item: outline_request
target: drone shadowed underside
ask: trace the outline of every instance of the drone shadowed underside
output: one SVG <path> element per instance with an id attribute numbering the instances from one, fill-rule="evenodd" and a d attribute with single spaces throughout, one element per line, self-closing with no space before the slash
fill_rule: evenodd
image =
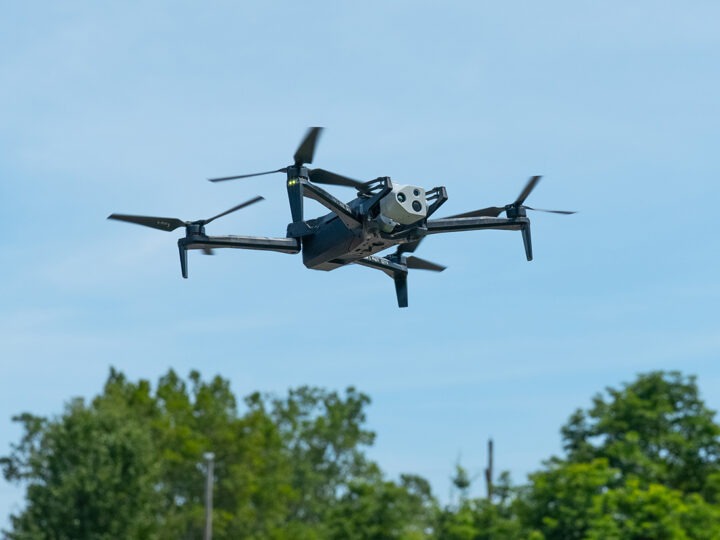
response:
<path id="1" fill-rule="evenodd" d="M 538 184 L 541 176 L 532 176 L 515 201 L 504 206 L 493 206 L 438 219 L 429 219 L 448 198 L 445 187 L 441 186 L 426 190 L 421 186 L 396 184 L 387 176 L 363 182 L 323 169 L 306 167 L 313 162 L 315 150 L 322 128 L 312 127 L 307 133 L 293 157 L 293 164 L 269 171 L 210 179 L 213 183 L 278 173 L 285 173 L 292 221 L 288 224 L 286 236 L 282 238 L 247 236 L 208 236 L 204 227 L 217 219 L 260 201 L 263 197 L 255 197 L 208 219 L 192 221 L 170 218 L 121 214 L 111 214 L 108 218 L 168 231 L 185 226 L 185 236 L 178 240 L 182 274 L 187 279 L 187 251 L 193 249 L 209 254 L 216 248 L 255 249 L 293 254 L 302 252 L 303 262 L 307 268 L 327 271 L 351 264 L 360 265 L 382 271 L 393 279 L 399 307 L 408 307 L 407 275 L 410 268 L 439 272 L 446 270 L 444 266 L 412 255 L 425 236 L 441 233 L 488 229 L 521 231 L 528 262 L 533 258 L 528 210 L 565 214 L 575 212 L 532 208 L 525 205 L 525 201 Z M 319 185 L 333 185 L 353 188 L 357 195 L 348 202 L 342 202 Z M 328 209 L 328 213 L 307 220 L 304 214 L 304 198 L 313 199 Z M 378 253 L 394 247 L 394 251 L 381 257 Z"/>

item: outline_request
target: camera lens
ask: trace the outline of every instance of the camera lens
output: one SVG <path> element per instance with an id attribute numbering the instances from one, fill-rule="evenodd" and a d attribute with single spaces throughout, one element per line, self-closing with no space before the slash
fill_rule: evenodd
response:
<path id="1" fill-rule="evenodd" d="M 416 212 L 420 212 L 422 209 L 422 204 L 418 201 L 416 200 L 412 202 L 412 207 Z"/>
<path id="2" fill-rule="evenodd" d="M 416 196 L 419 196 L 420 194 L 420 190 L 416 188 L 413 190 L 413 194 Z"/>
<path id="3" fill-rule="evenodd" d="M 398 201 L 402 203 L 405 202 L 406 198 L 405 194 L 403 193 L 398 193 L 397 196 L 396 195 Z"/>

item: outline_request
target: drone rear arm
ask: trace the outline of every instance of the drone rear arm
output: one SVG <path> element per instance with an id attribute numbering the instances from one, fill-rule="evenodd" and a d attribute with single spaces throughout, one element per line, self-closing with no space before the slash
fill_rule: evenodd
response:
<path id="1" fill-rule="evenodd" d="M 194 249 L 201 249 L 205 250 L 217 248 L 226 248 L 259 250 L 274 251 L 284 253 L 293 254 L 298 253 L 301 249 L 300 240 L 296 238 L 277 238 L 242 236 L 217 236 L 191 235 L 178 240 L 178 245 L 180 256 L 182 274 L 184 278 L 188 278 L 187 263 L 187 250 Z"/>
<path id="2" fill-rule="evenodd" d="M 372 256 L 367 256 L 367 257 L 359 259 L 353 261 L 353 263 L 371 268 L 377 269 L 392 277 L 397 273 L 407 273 L 407 267 L 392 261 L 384 257 Z"/>

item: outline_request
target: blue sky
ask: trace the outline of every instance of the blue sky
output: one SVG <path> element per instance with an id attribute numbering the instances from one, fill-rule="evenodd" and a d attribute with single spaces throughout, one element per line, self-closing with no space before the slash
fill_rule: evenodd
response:
<path id="1" fill-rule="evenodd" d="M 368 424 L 379 433 L 371 454 L 391 476 L 410 471 L 430 478 L 439 497 L 447 498 L 451 471 L 458 456 L 473 473 L 484 467 L 486 438 L 495 438 L 497 469 L 509 469 L 517 482 L 560 448 L 559 428 L 576 407 L 587 406 L 593 393 L 652 369 L 677 369 L 697 375 L 703 395 L 714 409 L 720 407 L 717 212 L 720 73 L 719 6 L 713 2 L 376 2 L 307 2 L 66 2 L 4 3 L 0 31 L 0 196 L 4 234 L 0 262 L 0 455 L 21 434 L 9 417 L 23 411 L 52 415 L 71 397 L 97 394 L 112 364 L 133 378 L 155 379 L 169 368 L 227 376 L 240 396 L 256 390 L 282 393 L 289 387 L 308 383 L 338 390 L 352 384 L 373 397 Z M 354 266 L 329 273 L 306 271 L 298 256 L 229 250 L 210 258 L 190 253 L 190 280 L 180 279 L 175 242 L 180 236 L 104 220 L 112 211 L 202 219 L 258 194 L 267 200 L 208 226 L 209 234 L 283 235 L 290 215 L 281 175 L 212 186 L 205 178 L 286 166 L 308 125 L 326 126 L 313 164 L 364 180 L 387 174 L 400 183 L 447 187 L 450 198 L 440 215 L 512 202 L 530 175 L 545 175 L 528 204 L 581 211 L 576 216 L 533 215 L 535 262 L 526 263 L 518 233 L 488 231 L 431 237 L 416 254 L 449 266 L 443 274 L 412 272 L 409 309 L 396 309 L 392 281 L 378 272 Z M 22 489 L 0 482 L 0 520 L 22 507 Z M 337 187 L 335 195 L 349 200 L 353 193 Z"/>

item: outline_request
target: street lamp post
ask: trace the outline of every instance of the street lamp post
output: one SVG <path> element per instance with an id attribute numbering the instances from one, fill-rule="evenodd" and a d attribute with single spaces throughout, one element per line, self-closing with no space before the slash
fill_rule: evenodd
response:
<path id="1" fill-rule="evenodd" d="M 214 455 L 212 452 L 208 452 L 203 455 L 206 461 L 206 479 L 205 502 L 205 527 L 203 540 L 212 540 L 212 519 L 213 497 L 214 465 Z"/>

